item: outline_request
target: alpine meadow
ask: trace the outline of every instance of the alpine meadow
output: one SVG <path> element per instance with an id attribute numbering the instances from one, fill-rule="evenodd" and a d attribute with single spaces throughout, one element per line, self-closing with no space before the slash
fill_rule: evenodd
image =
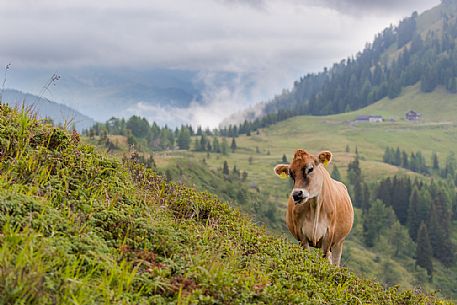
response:
<path id="1" fill-rule="evenodd" d="M 5 86 L 14 70 L 7 64 L 0 99 L 0 304 L 454 304 L 457 300 L 457 0 L 444 0 L 422 12 L 413 11 L 419 0 L 403 4 L 412 8 L 409 16 L 377 33 L 372 42 L 356 53 L 314 73 L 306 70 L 282 92 L 238 109 L 227 104 L 214 104 L 206 99 L 223 99 L 235 86 L 232 82 L 247 83 L 240 92 L 247 92 L 254 81 L 228 73 L 214 76 L 210 87 L 207 73 L 185 72 L 182 63 L 173 64 L 170 58 L 180 53 L 173 49 L 153 73 L 141 68 L 135 73 L 133 54 L 123 76 L 114 75 L 117 68 L 105 67 L 71 75 L 72 85 L 64 84 L 61 92 L 55 74 L 38 95 L 27 94 Z M 329 263 L 328 254 L 297 239 L 307 232 L 292 233 L 286 220 L 292 206 L 307 205 L 313 200 L 295 200 L 296 177 L 289 167 L 298 148 L 317 156 L 323 151 L 327 157 L 297 169 L 306 188 L 318 168 L 346 185 L 354 211 L 352 230 L 345 238 L 340 265 Z M 192 54 L 197 48 L 217 66 L 216 53 L 220 45 L 236 53 L 236 35 L 228 30 L 230 47 L 209 28 L 202 29 L 199 19 L 217 20 L 217 6 L 255 19 L 264 14 L 276 19 L 270 9 L 278 4 L 274 0 L 218 3 L 211 0 L 199 0 L 194 5 L 200 9 L 205 2 L 215 15 L 186 11 L 187 32 L 190 36 L 195 22 L 204 40 L 184 49 Z M 284 1 L 293 7 L 324 10 L 324 15 L 357 17 L 363 12 L 384 14 L 384 3 L 363 4 L 347 0 L 344 4 Z M 104 109 L 97 113 L 84 112 L 86 104 L 54 103 L 47 99 L 79 90 L 87 97 L 98 85 L 101 89 L 87 101 L 107 100 L 86 109 Z M 171 36 L 176 25 L 167 18 L 180 18 L 180 9 L 156 4 L 155 16 L 146 8 L 143 16 L 156 17 L 160 28 Z M 190 120 L 181 113 L 201 110 L 227 107 L 226 115 L 216 127 Z M 129 49 L 100 40 L 114 49 L 106 54 L 106 61 Z M 68 73 L 79 70 L 77 59 L 66 67 Z M 144 17 L 132 8 L 124 16 Z M 170 102 L 177 96 L 187 103 L 179 106 Z M 213 95 L 208 92 L 218 86 L 228 86 Z M 277 26 L 272 33 L 281 33 L 289 27 Z M 67 113 L 75 113 L 75 119 L 61 119 Z M 324 237 L 309 244 L 320 247 Z M 281 174 L 272 170 L 279 164 L 283 166 Z M 189 55 L 185 60 L 203 63 Z M 328 214 L 339 222 L 342 215 Z M 151 39 L 166 39 L 156 33 Z M 268 55 L 273 61 L 274 46 Z M 345 4 L 350 12 L 340 12 Z M 256 60 L 239 58 L 244 63 Z M 152 74 L 154 81 L 145 81 Z"/>

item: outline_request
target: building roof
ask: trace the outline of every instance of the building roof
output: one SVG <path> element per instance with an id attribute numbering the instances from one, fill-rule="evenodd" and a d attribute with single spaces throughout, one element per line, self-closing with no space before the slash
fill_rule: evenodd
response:
<path id="1" fill-rule="evenodd" d="M 379 115 L 360 115 L 355 119 L 358 120 L 369 120 L 371 118 L 382 119 L 383 117 Z"/>
<path id="2" fill-rule="evenodd" d="M 416 115 L 414 116 L 419 116 L 422 114 L 417 112 L 416 112 L 412 110 L 411 110 L 404 115 L 410 115 L 411 116 Z"/>

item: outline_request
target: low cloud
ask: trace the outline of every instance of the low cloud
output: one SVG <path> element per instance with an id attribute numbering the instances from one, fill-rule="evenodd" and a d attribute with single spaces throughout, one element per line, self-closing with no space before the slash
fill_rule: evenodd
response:
<path id="1" fill-rule="evenodd" d="M 439 4 L 439 1 L 421 0 L 405 0 L 401 1 L 395 0 L 377 0 L 373 1 L 359 0 L 322 0 L 320 1 L 315 1 L 316 5 L 318 3 L 327 7 L 333 8 L 341 12 L 346 13 L 369 14 L 375 14 L 379 13 L 388 14 L 396 14 L 401 13 L 405 15 L 410 15 L 414 10 L 419 12 L 430 8 L 435 5 Z"/>
<path id="2" fill-rule="evenodd" d="M 217 128 L 222 120 L 253 103 L 253 101 L 266 100 L 282 88 L 274 78 L 274 75 L 261 77 L 257 75 L 234 74 L 230 77 L 222 76 L 216 72 L 202 72 L 198 77 L 198 82 L 202 83 L 204 89 L 202 93 L 201 100 L 192 102 L 188 107 L 172 107 L 164 105 L 153 104 L 149 102 L 139 102 L 127 110 L 128 115 L 137 115 L 142 116 L 161 125 L 167 124 L 171 127 L 175 127 L 181 124 L 192 124 L 194 127 L 201 126 L 205 128 Z"/>
<path id="3" fill-rule="evenodd" d="M 178 118 L 189 120 L 196 124 L 214 126 L 216 120 L 230 113 L 270 98 L 304 74 L 317 71 L 359 51 L 382 29 L 414 11 L 438 4 L 439 0 L 374 1 L 352 0 L 246 0 L 230 0 L 160 1 L 132 0 L 94 1 L 86 0 L 50 1 L 17 0 L 0 2 L 0 40 L 2 44 L 0 51 L 0 64 L 12 62 L 14 67 L 24 69 L 78 70 L 82 67 L 109 67 L 134 69 L 177 69 L 199 71 L 207 84 L 202 102 L 194 102 L 189 109 L 150 108 L 150 103 L 138 101 L 135 107 L 130 107 L 129 112 L 161 113 L 160 117 L 166 117 L 172 111 Z M 239 76 L 228 83 L 214 83 L 215 74 L 229 72 Z M 66 97 L 78 104 L 75 97 Z M 34 84 L 34 89 L 42 84 Z"/>

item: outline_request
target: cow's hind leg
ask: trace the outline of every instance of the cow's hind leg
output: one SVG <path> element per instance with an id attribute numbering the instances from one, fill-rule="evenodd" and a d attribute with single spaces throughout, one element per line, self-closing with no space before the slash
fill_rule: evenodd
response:
<path id="1" fill-rule="evenodd" d="M 332 247 L 332 260 L 334 265 L 339 266 L 340 264 L 341 257 L 343 246 L 343 241 L 341 241 L 337 243 Z"/>

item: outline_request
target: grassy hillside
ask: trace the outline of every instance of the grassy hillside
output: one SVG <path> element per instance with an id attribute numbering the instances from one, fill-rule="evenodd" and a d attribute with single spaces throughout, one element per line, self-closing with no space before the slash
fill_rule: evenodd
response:
<path id="1" fill-rule="evenodd" d="M 421 150 L 429 163 L 433 151 L 437 152 L 442 165 L 450 151 L 457 152 L 457 119 L 454 115 L 457 111 L 456 96 L 439 89 L 427 94 L 421 93 L 416 85 L 403 90 L 400 97 L 393 99 L 384 99 L 366 108 L 354 112 L 328 116 L 300 116 L 278 123 L 250 136 L 241 136 L 236 139 L 238 147 L 237 151 L 226 156 L 220 154 L 183 151 L 176 152 L 170 151 L 155 154 L 156 163 L 160 169 L 174 168 L 177 164 L 193 162 L 199 166 L 203 166 L 219 174 L 225 159 L 231 169 L 235 164 L 238 169 L 249 172 L 245 185 L 256 184 L 259 189 L 258 197 L 278 207 L 280 223 L 284 223 L 283 217 L 287 196 L 290 191 L 289 182 L 278 179 L 273 175 L 272 168 L 280 162 L 283 154 L 290 160 L 295 149 L 301 147 L 315 153 L 326 148 L 334 153 L 334 162 L 345 179 L 347 163 L 354 159 L 356 146 L 361 157 L 361 165 L 365 182 L 374 183 L 384 178 L 398 174 L 404 174 L 425 179 L 429 178 L 382 162 L 384 150 L 388 146 L 395 147 L 399 146 L 409 152 Z M 386 257 L 380 260 L 383 245 L 378 249 L 367 249 L 359 240 L 354 239 L 355 231 L 362 230 L 360 222 L 349 239 L 343 261 L 348 267 L 364 275 L 409 288 L 416 286 L 418 274 L 414 274 L 407 270 L 414 269 L 414 260 L 391 260 Z M 456 267 L 446 268 L 435 262 L 437 275 L 433 283 L 424 284 L 429 289 L 440 289 L 446 284 L 451 287 Z M 387 119 L 394 119 L 381 123 L 352 124 L 352 121 L 360 114 L 382 115 Z M 422 119 L 417 122 L 410 122 L 403 119 L 405 112 L 411 109 L 422 113 Z M 194 177 L 183 181 L 198 181 Z M 193 175 L 185 170 L 184 176 Z M 393 273 L 393 279 L 385 278 Z M 334 165 L 330 165 L 328 170 L 332 171 Z M 389 265 L 392 270 L 385 270 Z M 457 232 L 455 223 L 453 231 Z M 345 150 L 349 145 L 349 153 Z M 265 224 L 273 224 L 267 220 Z"/>
<path id="2" fill-rule="evenodd" d="M 449 151 L 457 152 L 457 96 L 439 89 L 431 93 L 421 93 L 416 86 L 405 88 L 400 97 L 393 99 L 384 99 L 366 108 L 353 112 L 327 116 L 303 116 L 292 118 L 261 130 L 259 134 L 254 133 L 250 136 L 242 136 L 236 139 L 239 148 L 236 153 L 223 156 L 216 154 L 208 159 L 206 153 L 190 152 L 169 152 L 156 154 L 156 161 L 159 167 L 166 167 L 171 160 L 192 157 L 196 160 L 206 159 L 209 167 L 215 169 L 222 167 L 223 160 L 227 160 L 230 166 L 234 165 L 249 172 L 248 180 L 270 191 L 277 201 L 282 203 L 289 186 L 285 183 L 281 183 L 272 173 L 273 166 L 279 162 L 284 153 L 290 160 L 295 149 L 301 147 L 315 153 L 321 150 L 331 150 L 334 154 L 334 163 L 341 169 L 344 177 L 346 164 L 353 159 L 356 146 L 362 158 L 361 164 L 367 181 L 371 182 L 398 173 L 407 173 L 415 177 L 416 173 L 409 173 L 405 170 L 382 162 L 383 153 L 387 146 L 395 147 L 399 146 L 409 152 L 421 150 L 429 162 L 432 152 L 436 151 L 443 163 Z M 360 114 L 382 115 L 387 119 L 394 119 L 393 122 L 355 124 L 351 122 Z M 403 120 L 405 112 L 411 109 L 422 113 L 422 118 L 418 123 Z M 348 144 L 350 151 L 345 152 Z"/>
<path id="3" fill-rule="evenodd" d="M 0 304 L 166 304 L 170 303 L 229 304 L 243 303 L 271 304 L 299 303 L 332 304 L 355 303 L 390 304 L 420 304 L 445 302 L 411 291 L 399 292 L 396 288 L 384 289 L 380 284 L 359 278 L 344 268 L 338 269 L 329 265 L 315 252 L 307 252 L 283 238 L 267 234 L 247 218 L 207 193 L 199 193 L 189 188 L 166 182 L 137 163 L 133 154 L 122 163 L 96 153 L 93 147 L 79 143 L 79 136 L 40 123 L 24 114 L 0 104 Z"/>

